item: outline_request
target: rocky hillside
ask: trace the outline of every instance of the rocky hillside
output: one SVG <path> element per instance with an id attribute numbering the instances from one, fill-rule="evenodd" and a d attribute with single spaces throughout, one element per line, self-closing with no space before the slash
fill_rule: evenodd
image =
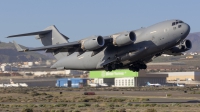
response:
<path id="1" fill-rule="evenodd" d="M 200 53 L 200 32 L 196 32 L 194 33 L 190 33 L 187 38 L 187 39 L 191 40 L 192 44 L 192 49 L 187 52 L 196 52 Z"/>
<path id="2" fill-rule="evenodd" d="M 47 55 L 43 54 L 42 54 L 38 52 L 17 52 L 13 43 L 7 43 L 1 42 L 0 45 L 0 63 L 11 62 L 18 62 L 33 61 L 37 61 L 41 60 L 43 61 L 47 60 L 52 58 Z"/>

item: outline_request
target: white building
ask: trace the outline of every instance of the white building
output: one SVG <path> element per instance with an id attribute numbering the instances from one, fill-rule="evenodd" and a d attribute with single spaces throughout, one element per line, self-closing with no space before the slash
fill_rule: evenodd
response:
<path id="1" fill-rule="evenodd" d="M 135 77 L 131 77 L 129 78 L 115 78 L 115 85 L 113 86 L 118 87 L 135 87 Z"/>
<path id="2" fill-rule="evenodd" d="M 101 84 L 103 84 L 104 83 L 103 78 L 95 78 L 94 81 L 94 83 Z"/>
<path id="3" fill-rule="evenodd" d="M 33 66 L 34 63 L 32 62 L 28 62 L 28 66 Z"/>
<path id="4" fill-rule="evenodd" d="M 36 65 L 41 65 L 41 62 L 37 61 L 33 63 Z"/>
<path id="5" fill-rule="evenodd" d="M 108 84 L 113 82 L 115 84 L 111 86 L 118 87 L 135 87 L 135 77 L 127 77 L 125 78 L 110 78 L 106 79 L 102 78 L 96 78 L 94 79 L 94 83 L 101 84 L 108 83 Z"/>
<path id="6" fill-rule="evenodd" d="M 34 76 L 38 76 L 51 75 L 66 75 L 65 71 L 52 71 L 48 72 L 44 71 L 32 71 L 26 72 L 22 71 L 24 72 L 18 72 L 22 74 L 26 73 L 30 73 L 34 75 Z"/>
<path id="7" fill-rule="evenodd" d="M 111 72 L 99 71 L 90 71 L 89 78 L 94 79 L 94 83 L 101 84 L 105 83 L 109 85 L 107 86 L 118 87 L 133 87 L 144 86 L 148 83 L 146 82 L 155 83 L 165 84 L 166 83 L 166 79 L 167 75 L 154 74 L 150 75 L 144 70 L 142 70 L 138 73 L 139 72 L 133 72 L 129 70 L 116 70 Z"/>

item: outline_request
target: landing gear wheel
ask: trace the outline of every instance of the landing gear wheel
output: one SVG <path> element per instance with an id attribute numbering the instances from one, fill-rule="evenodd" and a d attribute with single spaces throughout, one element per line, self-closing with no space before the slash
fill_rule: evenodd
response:
<path id="1" fill-rule="evenodd" d="M 116 70 L 117 68 L 117 64 L 112 64 L 111 66 L 113 70 Z"/>
<path id="2" fill-rule="evenodd" d="M 141 69 L 140 68 L 132 65 L 133 66 L 129 66 L 129 70 L 134 71 L 132 72 L 137 72 Z"/>
<path id="3" fill-rule="evenodd" d="M 110 71 L 118 69 L 123 67 L 123 63 L 115 62 L 116 63 L 111 63 L 104 66 L 103 66 L 106 71 Z"/>
<path id="4" fill-rule="evenodd" d="M 119 68 L 122 68 L 123 67 L 123 63 L 119 63 Z"/>
<path id="5" fill-rule="evenodd" d="M 146 69 L 147 67 L 147 65 L 145 64 L 143 64 L 139 67 L 142 69 Z"/>
<path id="6" fill-rule="evenodd" d="M 138 68 L 134 68 L 134 70 L 132 71 L 139 72 L 140 69 Z"/>
<path id="7" fill-rule="evenodd" d="M 104 67 L 106 71 L 112 71 L 112 67 L 109 65 L 108 65 Z"/>
<path id="8" fill-rule="evenodd" d="M 110 66 L 106 66 L 108 67 L 108 71 L 112 71 L 112 67 Z"/>

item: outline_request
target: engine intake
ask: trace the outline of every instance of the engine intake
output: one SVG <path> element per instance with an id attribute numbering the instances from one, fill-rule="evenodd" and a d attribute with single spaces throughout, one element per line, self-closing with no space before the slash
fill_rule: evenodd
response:
<path id="1" fill-rule="evenodd" d="M 171 49 L 172 53 L 177 53 L 184 52 L 191 49 L 192 48 L 192 44 L 191 41 L 186 39 L 187 40 L 183 40 L 180 44 L 176 46 Z"/>
<path id="2" fill-rule="evenodd" d="M 192 44 L 190 40 L 184 40 L 184 42 L 183 40 L 179 46 L 181 47 L 179 48 L 184 50 L 187 49 L 188 50 L 192 48 Z"/>
<path id="3" fill-rule="evenodd" d="M 101 36 L 94 36 L 90 37 L 88 39 L 82 40 L 81 45 L 81 49 L 86 50 L 92 51 L 97 49 L 103 46 L 104 46 L 105 42 L 104 38 Z"/>
<path id="4" fill-rule="evenodd" d="M 132 31 L 128 33 L 125 33 L 118 35 L 120 36 L 114 37 L 113 38 L 113 45 L 118 46 L 122 46 L 130 44 L 136 41 L 136 34 Z"/>

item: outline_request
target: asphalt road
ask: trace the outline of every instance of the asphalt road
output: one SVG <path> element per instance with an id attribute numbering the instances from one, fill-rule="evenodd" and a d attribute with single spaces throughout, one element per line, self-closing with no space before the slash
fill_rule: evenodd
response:
<path id="1" fill-rule="evenodd" d="M 188 91 L 187 93 L 184 92 L 184 88 L 181 92 L 181 90 L 173 91 L 166 90 L 158 91 L 95 91 L 95 88 L 90 89 L 96 93 L 96 95 L 97 95 L 109 97 L 131 97 L 140 98 L 140 97 L 149 99 L 149 101 L 141 102 L 144 103 L 200 103 L 200 94 L 191 94 L 192 91 Z M 20 83 L 24 82 L 28 84 L 30 88 L 31 87 L 36 87 L 34 86 L 43 87 L 48 86 L 55 87 L 56 79 L 35 79 L 33 80 L 15 80 L 14 79 L 15 83 Z M 82 94 L 85 92 L 84 89 L 80 89 L 80 91 L 67 91 L 66 89 L 60 90 L 64 93 L 72 92 L 80 94 Z M 9 80 L 5 80 L 7 81 L 0 81 L 0 83 L 9 83 Z M 133 103 L 142 103 L 140 102 L 130 102 Z M 90 91 L 89 88 L 88 91 Z M 171 96 L 166 96 L 169 95 Z M 58 92 L 60 92 L 59 90 Z M 1 105 L 1 101 L 0 103 Z"/>
<path id="2" fill-rule="evenodd" d="M 93 91 L 96 95 L 108 97 L 126 97 L 143 98 L 148 98 L 149 100 L 150 101 L 136 102 L 129 102 L 132 103 L 200 103 L 200 94 L 195 94 L 185 93 L 181 91 Z M 86 91 L 62 91 L 64 94 L 65 92 L 69 93 L 73 92 L 82 94 Z M 172 96 L 166 96 L 166 94 L 170 94 Z"/>
<path id="3" fill-rule="evenodd" d="M 185 93 L 182 91 L 92 91 L 96 94 L 95 96 L 113 97 L 124 98 L 122 97 L 131 98 L 146 98 L 150 99 L 148 101 L 136 102 L 129 102 L 134 104 L 149 103 L 164 103 L 162 104 L 171 103 L 187 103 L 191 104 L 200 103 L 200 94 L 192 94 L 188 92 L 189 93 Z M 84 92 L 87 92 L 83 90 L 79 91 L 68 91 L 64 89 L 62 91 L 62 89 L 58 91 L 55 91 L 59 93 L 61 92 L 64 94 L 73 94 L 79 95 L 77 94 L 83 95 Z M 28 104 L 51 104 L 51 102 L 39 102 L 31 103 L 31 102 Z M 14 103 L 6 102 L 0 102 L 0 104 L 16 104 L 13 102 Z M 59 103 L 64 104 L 69 102 L 56 102 Z M 170 94 L 170 96 L 166 96 L 166 94 Z M 86 102 L 89 103 L 95 103 L 93 102 Z M 19 103 L 22 104 L 27 104 L 25 103 Z M 80 103 L 84 103 L 82 102 L 77 102 Z M 70 102 L 72 103 L 74 103 L 75 102 Z M 89 93 L 89 90 L 88 91 Z"/>
<path id="4" fill-rule="evenodd" d="M 163 104 L 174 103 L 178 103 L 191 104 L 200 103 L 200 100 L 186 99 L 180 99 L 164 98 L 149 98 L 149 101 L 139 102 L 131 102 L 129 103 L 136 104 L 148 103 Z M 92 104 L 95 102 L 56 102 L 56 104 L 72 104 L 83 103 L 87 103 Z M 30 102 L 27 104 L 55 104 L 55 102 Z M 10 103 L 12 102 L 0 102 L 0 104 L 26 104 L 28 103 L 23 103 L 19 102 L 15 103 L 16 102 Z M 126 102 L 121 102 L 124 103 Z"/>

